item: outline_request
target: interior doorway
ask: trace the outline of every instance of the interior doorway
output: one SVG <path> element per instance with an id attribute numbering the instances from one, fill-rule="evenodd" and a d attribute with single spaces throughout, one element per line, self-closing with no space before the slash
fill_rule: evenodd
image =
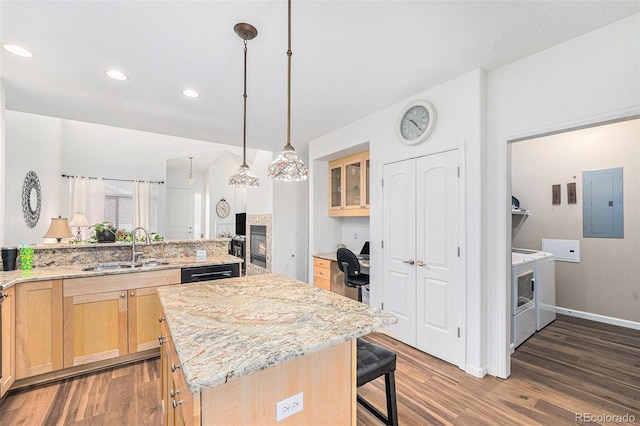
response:
<path id="1" fill-rule="evenodd" d="M 640 326 L 640 312 L 637 308 L 640 289 L 637 280 L 640 270 L 637 254 L 640 247 L 640 233 L 636 225 L 640 220 L 640 196 L 636 186 L 640 179 L 640 118 L 634 116 L 623 119 L 574 128 L 511 142 L 508 151 L 510 167 L 508 182 L 512 195 L 518 199 L 521 208 L 530 212 L 526 218 L 516 217 L 509 223 L 512 247 L 542 250 L 541 239 L 554 239 L 576 241 L 580 249 L 580 261 L 556 261 L 556 312 L 612 324 L 636 327 Z M 584 236 L 583 212 L 584 208 L 583 173 L 618 167 L 623 168 L 624 190 L 624 238 L 593 238 Z M 552 200 L 552 185 L 559 185 L 559 199 Z"/>

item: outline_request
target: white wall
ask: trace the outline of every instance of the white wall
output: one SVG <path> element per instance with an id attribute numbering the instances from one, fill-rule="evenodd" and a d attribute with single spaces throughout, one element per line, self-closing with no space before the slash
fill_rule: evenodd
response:
<path id="1" fill-rule="evenodd" d="M 347 217 L 339 219 L 342 221 L 342 235 L 340 241 L 343 244 L 350 250 L 355 253 L 358 254 L 366 241 L 370 241 L 370 221 L 369 217 Z"/>
<path id="2" fill-rule="evenodd" d="M 273 181 L 273 192 L 272 243 L 273 254 L 272 259 L 272 272 L 279 273 L 304 281 L 308 282 L 307 270 L 308 248 L 308 182 L 287 182 Z M 308 164 L 307 160 L 303 158 L 304 161 Z"/>
<path id="3" fill-rule="evenodd" d="M 52 218 L 61 215 L 67 217 L 67 206 L 61 206 L 62 121 L 58 119 L 36 115 L 6 111 L 5 148 L 6 152 L 4 204 L 5 222 L 5 243 L 12 245 L 19 244 L 21 240 L 27 243 L 42 243 L 44 235 L 48 229 Z M 41 213 L 38 222 L 34 228 L 29 228 L 25 223 L 22 210 L 22 190 L 26 173 L 33 170 L 39 178 L 42 195 Z"/>
<path id="4" fill-rule="evenodd" d="M 382 234 L 382 194 L 381 181 L 383 164 L 428 154 L 456 147 L 461 149 L 463 161 L 463 192 L 467 194 L 463 209 L 462 248 L 466 270 L 462 272 L 466 284 L 467 302 L 461 302 L 465 309 L 465 317 L 466 359 L 465 369 L 475 375 L 482 375 L 485 370 L 482 341 L 483 309 L 483 291 L 481 287 L 481 217 L 477 210 L 481 202 L 480 191 L 481 187 L 482 147 L 484 142 L 483 117 L 484 72 L 477 70 L 411 97 L 311 142 L 309 148 L 312 170 L 310 185 L 314 194 L 310 199 L 310 253 L 335 250 L 336 237 L 342 239 L 342 223 L 338 224 L 327 217 L 327 162 L 352 148 L 352 152 L 368 143 L 371 162 L 371 209 L 369 238 L 371 245 L 371 306 L 380 307 L 382 292 L 381 246 Z M 434 132 L 424 144 L 416 146 L 406 146 L 397 141 L 395 134 L 395 126 L 398 114 L 407 103 L 416 99 L 424 99 L 433 103 L 437 112 L 438 119 Z M 312 275 L 312 263 L 308 269 Z"/>
<path id="5" fill-rule="evenodd" d="M 5 91 L 4 80 L 0 77 L 0 194 L 5 194 L 5 160 L 6 156 L 5 149 L 5 130 L 6 126 L 5 119 Z M 5 200 L 3 196 L 0 196 L 0 224 L 4 224 L 5 210 Z M 0 246 L 5 245 L 5 226 L 0 226 Z"/>
<path id="6" fill-rule="evenodd" d="M 488 319 L 487 339 L 489 373 L 504 377 L 509 374 L 508 356 L 509 352 L 508 325 L 508 276 L 510 264 L 510 209 L 509 166 L 507 152 L 507 141 L 640 113 L 640 13 L 492 71 L 488 75 L 488 105 L 486 167 L 486 182 L 482 190 L 483 203 L 479 205 L 484 219 L 484 265 Z"/>

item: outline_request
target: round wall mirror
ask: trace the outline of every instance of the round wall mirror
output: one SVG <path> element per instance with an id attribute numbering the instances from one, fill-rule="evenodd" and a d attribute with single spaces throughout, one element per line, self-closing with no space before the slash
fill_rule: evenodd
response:
<path id="1" fill-rule="evenodd" d="M 22 201 L 23 213 L 26 225 L 30 228 L 34 228 L 38 222 L 41 211 L 42 201 L 42 197 L 40 183 L 37 175 L 34 171 L 29 171 L 26 176 L 23 184 Z"/>

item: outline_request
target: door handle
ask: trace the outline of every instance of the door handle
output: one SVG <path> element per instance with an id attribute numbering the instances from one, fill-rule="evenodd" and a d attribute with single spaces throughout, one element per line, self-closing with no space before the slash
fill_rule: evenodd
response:
<path id="1" fill-rule="evenodd" d="M 422 267 L 427 266 L 425 265 L 427 264 L 420 260 L 417 260 L 416 263 L 417 266 L 421 266 Z"/>
<path id="2" fill-rule="evenodd" d="M 413 259 L 408 259 L 410 260 L 403 260 L 402 263 L 406 263 L 412 265 L 415 263 Z"/>

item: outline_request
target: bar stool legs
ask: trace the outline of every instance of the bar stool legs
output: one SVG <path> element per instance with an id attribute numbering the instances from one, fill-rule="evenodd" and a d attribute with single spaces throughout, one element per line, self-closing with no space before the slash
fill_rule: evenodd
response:
<path id="1" fill-rule="evenodd" d="M 385 382 L 387 413 L 386 416 L 362 397 L 358 395 L 356 401 L 386 425 L 393 426 L 398 426 L 398 418 L 396 398 L 395 379 L 396 355 L 395 353 L 379 345 L 374 344 L 360 338 L 357 343 L 357 386 L 359 387 L 384 374 L 385 378 Z"/>
<path id="2" fill-rule="evenodd" d="M 357 397 L 357 401 L 376 417 L 386 425 L 391 426 L 397 426 L 398 424 L 396 398 L 395 381 L 394 372 L 386 373 L 385 375 L 386 400 L 387 408 L 387 417 L 375 407 L 359 395 Z"/>

